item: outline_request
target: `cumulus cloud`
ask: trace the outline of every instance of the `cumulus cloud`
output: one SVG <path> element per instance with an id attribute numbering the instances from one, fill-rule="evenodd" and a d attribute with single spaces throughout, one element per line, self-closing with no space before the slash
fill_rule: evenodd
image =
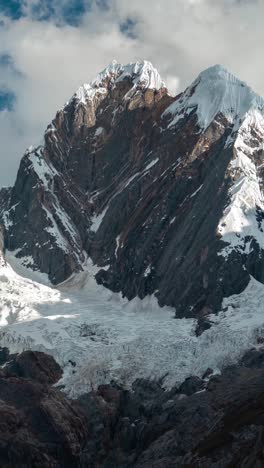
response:
<path id="1" fill-rule="evenodd" d="M 114 58 L 123 63 L 144 58 L 150 60 L 158 69 L 170 88 L 175 93 L 187 86 L 201 70 L 215 63 L 221 63 L 264 95 L 262 52 L 262 29 L 264 6 L 262 1 L 216 0 L 136 0 L 59 0 L 50 1 L 28 0 L 21 1 L 21 16 L 15 19 L 6 13 L 1 15 L 1 4 L 0 0 L 0 89 L 7 89 L 16 95 L 14 112 L 0 112 L 0 138 L 1 142 L 0 159 L 1 168 L 0 185 L 6 185 L 13 182 L 20 159 L 27 145 L 40 143 L 45 129 L 59 107 L 68 100 L 81 83 L 91 80 Z M 2 64 L 1 57 L 5 57 Z"/>

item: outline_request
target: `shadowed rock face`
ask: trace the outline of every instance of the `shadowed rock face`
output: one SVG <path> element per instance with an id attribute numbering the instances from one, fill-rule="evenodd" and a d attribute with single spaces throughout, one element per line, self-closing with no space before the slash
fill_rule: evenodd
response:
<path id="1" fill-rule="evenodd" d="M 230 220 L 235 206 L 240 203 L 239 217 L 254 217 L 259 236 L 262 231 L 263 207 L 252 188 L 253 193 L 249 203 L 242 195 L 237 196 L 234 188 L 238 183 L 238 188 L 251 181 L 247 168 L 252 162 L 260 189 L 263 181 L 262 146 L 263 136 L 256 121 L 250 121 L 244 129 L 245 115 L 239 114 L 241 109 L 226 108 L 226 103 L 221 101 L 217 109 L 211 109 L 212 119 L 203 127 L 200 114 L 205 100 L 211 105 L 212 95 L 200 97 L 204 80 L 208 80 L 208 88 L 215 83 L 214 98 L 221 98 L 222 86 L 218 90 L 217 83 L 221 80 L 229 86 L 230 76 L 220 68 L 213 67 L 213 71 L 205 72 L 184 94 L 171 98 L 162 84 L 157 89 L 144 86 L 136 73 L 120 78 L 120 72 L 105 73 L 93 88 L 80 89 L 66 106 L 58 112 L 45 134 L 45 145 L 40 148 L 30 149 L 22 159 L 15 185 L 11 193 L 11 199 L 4 197 L 5 210 L 3 218 L 6 226 L 6 247 L 24 259 L 25 264 L 47 273 L 54 284 L 58 283 L 80 270 L 87 255 L 101 268 L 97 275 L 97 281 L 114 291 L 121 292 L 130 299 L 155 293 L 161 306 L 168 305 L 176 308 L 178 316 L 198 316 L 202 320 L 210 313 L 219 310 L 223 297 L 244 291 L 251 275 L 263 283 L 263 249 L 258 239 L 251 232 L 247 237 L 247 226 L 252 222 L 234 222 L 232 226 L 235 241 L 230 244 Z M 248 92 L 252 101 L 251 91 L 238 81 L 239 92 Z M 226 245 L 231 245 L 226 255 L 222 253 Z"/>

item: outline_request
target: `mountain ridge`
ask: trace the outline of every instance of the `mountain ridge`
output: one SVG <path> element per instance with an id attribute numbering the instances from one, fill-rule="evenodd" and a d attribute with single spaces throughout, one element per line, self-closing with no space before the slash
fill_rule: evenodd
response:
<path id="1" fill-rule="evenodd" d="M 82 85 L 75 93 L 71 99 L 77 99 L 85 105 L 86 101 L 85 97 L 92 98 L 95 92 L 104 92 L 105 89 L 115 86 L 115 83 L 131 78 L 133 82 L 133 86 L 132 91 L 135 92 L 140 89 L 153 89 L 158 90 L 162 88 L 166 88 L 165 83 L 161 78 L 158 72 L 151 63 L 145 60 L 125 65 L 119 63 L 114 59 L 103 71 L 99 73 L 95 79 L 91 83 Z"/>
<path id="2" fill-rule="evenodd" d="M 174 98 L 170 96 L 162 80 L 148 61 L 124 66 L 113 62 L 89 87 L 87 93 L 79 92 L 58 112 L 46 131 L 44 146 L 38 149 L 30 148 L 22 160 L 9 205 L 4 214 L 6 230 L 6 248 L 30 260 L 31 267 L 47 273 L 54 284 L 64 280 L 74 272 L 80 271 L 87 254 L 100 268 L 97 279 L 103 285 L 131 299 L 155 293 L 160 305 L 174 306 L 180 316 L 203 316 L 218 310 L 224 297 L 241 292 L 249 282 L 251 274 L 261 282 L 263 257 L 262 228 L 263 211 L 262 188 L 263 173 L 261 163 L 263 156 L 262 105 L 264 101 L 248 87 L 219 65 L 211 67 L 203 72 L 184 93 Z M 204 102 L 211 104 L 207 109 Z"/>

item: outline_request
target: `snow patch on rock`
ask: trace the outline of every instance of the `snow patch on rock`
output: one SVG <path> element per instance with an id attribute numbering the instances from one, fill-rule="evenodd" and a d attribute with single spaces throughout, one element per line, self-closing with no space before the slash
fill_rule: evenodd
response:
<path id="1" fill-rule="evenodd" d="M 95 134 L 95 138 L 96 137 L 100 136 L 104 131 L 104 128 L 102 127 L 98 127 L 96 130 L 94 136 Z"/>
<path id="2" fill-rule="evenodd" d="M 153 167 L 159 160 L 159 158 L 156 158 L 150 162 L 146 167 L 144 170 L 144 172 L 145 172 Z"/>
<path id="3" fill-rule="evenodd" d="M 107 211 L 108 211 L 109 205 L 106 206 L 106 207 L 101 213 L 93 215 L 91 219 L 91 224 L 90 228 L 92 232 L 97 232 L 104 218 Z"/>

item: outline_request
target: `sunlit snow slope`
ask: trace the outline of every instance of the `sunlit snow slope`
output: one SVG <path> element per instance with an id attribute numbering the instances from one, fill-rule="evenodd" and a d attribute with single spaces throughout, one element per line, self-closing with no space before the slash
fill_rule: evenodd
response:
<path id="1" fill-rule="evenodd" d="M 3 263 L 0 269 L 0 295 L 1 313 L 0 346 L 7 346 L 13 353 L 28 349 L 41 350 L 53 355 L 64 369 L 64 378 L 58 383 L 65 385 L 66 392 L 73 397 L 112 379 L 129 385 L 138 377 L 160 378 L 166 375 L 164 382 L 168 388 L 191 374 L 201 375 L 209 366 L 219 371 L 222 366 L 235 360 L 264 334 L 264 286 L 252 279 L 250 284 L 242 294 L 225 300 L 220 315 L 212 317 L 214 324 L 211 329 L 196 338 L 194 331 L 196 323 L 194 319 L 174 319 L 174 311 L 167 308 L 159 308 L 153 297 L 148 297 L 141 301 L 137 299 L 129 303 L 119 296 L 96 284 L 93 278 L 93 267 L 88 264 L 85 271 L 73 277 L 56 289 L 44 283 L 46 277 L 21 266 L 16 259 L 9 254 L 7 258 L 8 264 Z"/>

